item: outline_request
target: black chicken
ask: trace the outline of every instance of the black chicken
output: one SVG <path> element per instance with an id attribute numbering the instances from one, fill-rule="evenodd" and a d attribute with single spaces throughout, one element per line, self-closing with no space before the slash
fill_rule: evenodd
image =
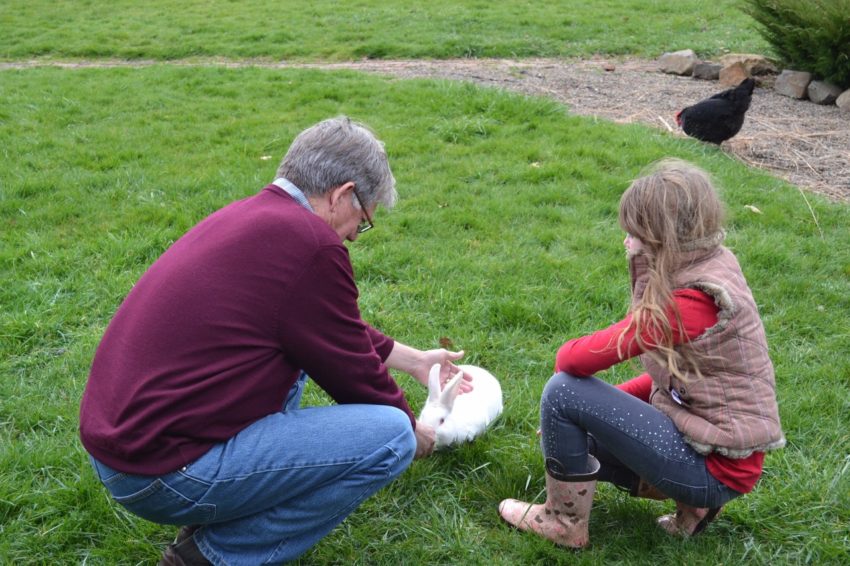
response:
<path id="1" fill-rule="evenodd" d="M 748 77 L 736 87 L 723 91 L 682 110 L 676 116 L 676 121 L 688 136 L 707 142 L 718 144 L 736 135 L 743 125 L 745 114 L 749 107 L 756 80 Z"/>

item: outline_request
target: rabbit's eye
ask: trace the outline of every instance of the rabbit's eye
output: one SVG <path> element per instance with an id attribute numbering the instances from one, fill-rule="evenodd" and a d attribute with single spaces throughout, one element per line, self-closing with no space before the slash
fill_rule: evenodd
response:
<path id="1" fill-rule="evenodd" d="M 439 422 L 440 425 L 441 423 L 441 425 L 445 422 L 445 418 L 441 418 Z"/>

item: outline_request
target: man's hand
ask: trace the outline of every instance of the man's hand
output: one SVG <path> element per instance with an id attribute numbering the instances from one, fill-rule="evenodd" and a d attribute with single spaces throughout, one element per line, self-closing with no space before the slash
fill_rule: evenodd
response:
<path id="1" fill-rule="evenodd" d="M 393 349 L 385 362 L 388 367 L 406 372 L 427 387 L 431 367 L 435 364 L 441 364 L 441 385 L 445 385 L 448 380 L 460 370 L 454 363 L 464 355 L 463 351 L 452 351 L 442 348 L 422 351 L 396 341 Z M 473 389 L 471 376 L 464 374 L 464 380 L 460 387 L 460 393 L 466 393 Z"/>
<path id="2" fill-rule="evenodd" d="M 409 369 L 408 373 L 418 380 L 421 383 L 427 387 L 431 367 L 435 364 L 441 364 L 441 384 L 445 384 L 448 381 L 449 377 L 458 371 L 457 367 L 453 362 L 459 359 L 464 355 L 463 351 L 455 352 L 440 348 L 430 350 L 418 351 L 414 357 L 414 362 Z"/>
<path id="3" fill-rule="evenodd" d="M 431 455 L 434 449 L 435 441 L 435 428 L 417 421 L 416 425 L 415 434 L 417 445 L 415 455 L 415 459 L 420 459 Z"/>
<path id="4" fill-rule="evenodd" d="M 417 369 L 412 375 L 427 387 L 428 383 L 428 376 L 433 365 L 439 363 L 441 366 L 440 379 L 441 387 L 444 387 L 457 373 L 461 371 L 453 362 L 459 359 L 464 355 L 464 351 L 454 352 L 443 349 L 435 349 L 422 352 L 421 360 Z M 462 394 L 471 391 L 473 387 L 471 383 L 472 377 L 467 374 L 464 374 L 463 380 L 458 391 Z"/>

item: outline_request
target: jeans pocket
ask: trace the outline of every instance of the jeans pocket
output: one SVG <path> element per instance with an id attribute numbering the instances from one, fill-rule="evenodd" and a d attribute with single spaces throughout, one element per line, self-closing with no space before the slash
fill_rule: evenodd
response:
<path id="1" fill-rule="evenodd" d="M 184 496 L 165 483 L 161 478 L 157 478 L 144 488 L 126 495 L 117 496 L 113 493 L 113 499 L 133 514 L 153 522 L 167 524 L 183 524 L 208 523 L 215 519 L 216 505 L 198 503 Z"/>
<path id="2" fill-rule="evenodd" d="M 108 488 L 112 485 L 125 479 L 127 475 L 111 468 L 97 461 L 93 456 L 89 455 L 89 460 L 95 473 L 102 484 Z"/>

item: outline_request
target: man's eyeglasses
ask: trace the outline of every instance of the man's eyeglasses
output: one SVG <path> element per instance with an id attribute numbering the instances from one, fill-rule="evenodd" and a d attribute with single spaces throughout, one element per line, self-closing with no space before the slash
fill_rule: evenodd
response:
<path id="1" fill-rule="evenodd" d="M 369 215 L 367 210 L 359 196 L 357 192 L 356 188 L 353 188 L 353 192 L 362 211 L 366 219 L 362 219 L 357 228 L 357 233 L 361 234 L 373 228 L 374 225 Z"/>

